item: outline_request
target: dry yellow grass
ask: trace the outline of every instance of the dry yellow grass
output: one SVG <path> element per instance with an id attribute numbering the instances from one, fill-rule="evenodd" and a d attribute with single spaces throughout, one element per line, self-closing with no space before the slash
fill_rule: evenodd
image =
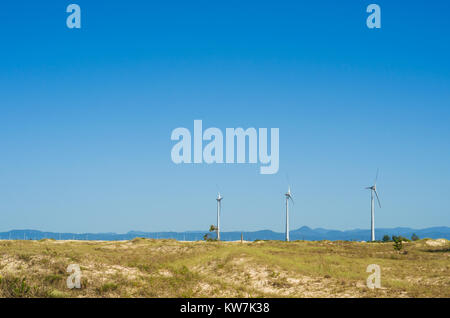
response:
<path id="1" fill-rule="evenodd" d="M 94 241 L 0 241 L 0 297 L 450 297 L 450 245 L 448 241 L 431 241 L 423 240 L 404 244 L 406 253 L 395 252 L 391 243 L 331 242 L 327 241 L 313 242 L 302 241 L 286 243 L 277 241 L 235 242 L 179 242 L 172 240 L 135 239 L 131 241 L 98 242 Z M 69 275 L 66 271 L 68 264 L 79 264 L 82 274 L 81 289 L 67 289 L 66 280 Z M 370 290 L 366 285 L 368 264 L 378 264 L 381 268 L 381 289 Z"/>

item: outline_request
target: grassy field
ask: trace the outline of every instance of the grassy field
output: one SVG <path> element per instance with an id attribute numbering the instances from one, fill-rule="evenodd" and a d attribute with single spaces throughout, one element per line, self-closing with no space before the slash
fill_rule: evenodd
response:
<path id="1" fill-rule="evenodd" d="M 313 242 L 303 241 L 291 242 L 267 241 L 245 242 L 180 242 L 172 240 L 154 240 L 137 238 L 131 241 L 100 242 L 96 241 L 0 241 L 0 297 L 450 297 L 450 242 L 443 240 L 422 240 L 404 244 L 404 252 L 393 251 L 393 243 L 331 242 L 327 241 Z M 381 288 L 372 290 L 366 287 L 366 280 L 370 273 L 365 273 L 368 264 L 378 264 L 381 268 Z M 82 276 L 80 289 L 67 289 L 66 280 L 69 275 L 66 271 L 69 264 L 79 264 Z"/>

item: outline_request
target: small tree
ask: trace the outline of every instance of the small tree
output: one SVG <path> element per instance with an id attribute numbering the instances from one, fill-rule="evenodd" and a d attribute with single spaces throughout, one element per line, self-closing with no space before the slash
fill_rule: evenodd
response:
<path id="1" fill-rule="evenodd" d="M 384 235 L 382 239 L 383 242 L 389 242 L 391 239 L 389 235 Z"/>
<path id="2" fill-rule="evenodd" d="M 216 238 L 212 239 L 209 233 L 206 233 L 203 237 L 204 240 L 207 241 L 213 241 L 218 239 Z M 211 225 L 209 229 L 209 232 L 216 232 L 217 230 L 216 226 L 212 225 Z"/>
<path id="3" fill-rule="evenodd" d="M 419 238 L 414 232 L 411 237 L 411 240 L 414 241 L 415 241 L 419 240 Z"/>
<path id="4" fill-rule="evenodd" d="M 401 237 L 393 236 L 392 239 L 393 237 L 394 245 L 394 250 L 395 250 L 400 253 L 403 248 L 403 245 Z"/>

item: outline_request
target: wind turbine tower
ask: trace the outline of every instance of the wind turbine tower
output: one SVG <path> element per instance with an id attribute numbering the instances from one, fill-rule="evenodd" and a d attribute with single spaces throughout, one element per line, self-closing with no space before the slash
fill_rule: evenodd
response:
<path id="1" fill-rule="evenodd" d="M 291 192 L 290 186 L 288 186 L 288 191 L 289 192 L 285 193 L 286 201 L 286 221 L 285 236 L 285 240 L 288 241 L 289 241 L 289 200 L 291 200 L 293 204 L 294 203 Z"/>
<path id="2" fill-rule="evenodd" d="M 217 229 L 216 227 L 217 235 L 217 240 L 221 241 L 220 240 L 220 215 L 221 205 L 221 201 L 223 198 L 219 191 L 217 198 L 216 197 L 217 205 Z"/>
<path id="3" fill-rule="evenodd" d="M 376 197 L 378 202 L 379 207 L 381 208 L 381 205 L 377 191 L 376 183 L 378 178 L 378 169 L 377 172 L 374 184 L 373 186 L 367 187 L 365 188 L 371 190 L 371 241 L 375 241 L 375 235 L 374 212 L 375 208 L 374 199 L 374 193 Z"/>

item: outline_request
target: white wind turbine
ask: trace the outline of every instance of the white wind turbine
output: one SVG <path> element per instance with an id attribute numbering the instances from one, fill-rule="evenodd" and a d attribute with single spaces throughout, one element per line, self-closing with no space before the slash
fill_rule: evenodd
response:
<path id="1" fill-rule="evenodd" d="M 217 203 L 217 229 L 216 227 L 217 235 L 217 240 L 220 240 L 220 218 L 221 202 L 223 198 L 220 193 L 219 191 L 216 199 Z"/>
<path id="2" fill-rule="evenodd" d="M 285 237 L 286 241 L 289 241 L 289 200 L 293 201 L 292 202 L 293 205 L 294 203 L 294 201 L 291 192 L 290 186 L 288 186 L 288 191 L 289 192 L 285 193 L 286 201 L 286 222 Z"/>
<path id="3" fill-rule="evenodd" d="M 381 208 L 381 205 L 377 191 L 376 184 L 378 177 L 379 170 L 377 168 L 377 171 L 375 181 L 373 186 L 367 187 L 365 188 L 371 190 L 371 241 L 375 241 L 375 234 L 374 215 L 374 211 L 375 207 L 374 202 L 374 193 L 376 197 L 378 202 L 379 207 Z"/>

